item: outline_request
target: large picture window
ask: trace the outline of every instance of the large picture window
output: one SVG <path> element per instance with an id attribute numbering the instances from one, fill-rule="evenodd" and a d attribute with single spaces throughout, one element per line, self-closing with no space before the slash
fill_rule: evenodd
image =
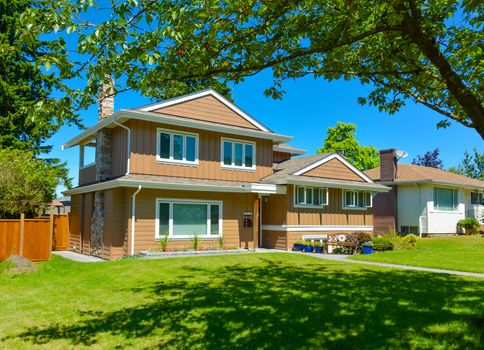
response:
<path id="1" fill-rule="evenodd" d="M 441 188 L 434 188 L 434 209 L 444 211 L 457 211 L 458 205 L 458 194 L 457 190 L 453 189 Z"/>
<path id="2" fill-rule="evenodd" d="M 247 169 L 255 169 L 255 143 L 249 142 L 244 142 L 236 140 L 222 139 L 222 167 L 226 168 Z"/>
<path id="3" fill-rule="evenodd" d="M 207 238 L 216 238 L 222 235 L 221 229 L 222 225 L 222 202 L 210 202 L 186 200 L 169 200 L 159 199 L 157 202 L 157 208 L 156 219 L 157 223 L 156 236 L 158 238 L 164 235 L 174 238 L 191 238 L 196 235 Z"/>
<path id="4" fill-rule="evenodd" d="M 318 207 L 322 207 L 328 204 L 328 192 L 327 188 L 321 188 L 302 186 L 297 186 L 295 193 L 295 206 Z"/>
<path id="5" fill-rule="evenodd" d="M 198 135 L 196 134 L 177 132 L 166 130 L 158 129 L 157 161 L 166 162 L 192 164 L 198 164 Z"/>
<path id="6" fill-rule="evenodd" d="M 347 209 L 365 209 L 372 206 L 372 193 L 369 191 L 367 191 L 345 190 L 343 197 L 343 207 Z"/>

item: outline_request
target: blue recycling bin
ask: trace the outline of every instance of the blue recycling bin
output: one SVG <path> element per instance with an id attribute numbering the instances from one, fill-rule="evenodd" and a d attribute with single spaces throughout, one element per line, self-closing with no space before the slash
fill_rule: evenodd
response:
<path id="1" fill-rule="evenodd" d="M 373 247 L 371 246 L 363 246 L 362 249 L 362 254 L 372 254 L 373 252 Z"/>

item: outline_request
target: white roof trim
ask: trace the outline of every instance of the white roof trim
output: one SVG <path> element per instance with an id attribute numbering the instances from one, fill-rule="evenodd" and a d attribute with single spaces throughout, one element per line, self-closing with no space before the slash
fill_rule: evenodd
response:
<path id="1" fill-rule="evenodd" d="M 116 112 L 111 116 L 99 122 L 85 131 L 63 144 L 61 148 L 66 149 L 75 146 L 81 143 L 86 139 L 91 137 L 98 131 L 103 128 L 116 126 L 115 119 L 120 123 L 122 123 L 129 119 L 134 119 L 148 121 L 165 124 L 219 132 L 229 134 L 252 137 L 272 140 L 278 142 L 285 142 L 290 141 L 292 137 L 271 132 L 267 132 L 245 128 L 196 120 L 180 117 L 176 117 L 168 115 L 129 109 Z"/>
<path id="2" fill-rule="evenodd" d="M 198 92 L 178 97 L 142 108 L 140 108 L 141 111 L 150 112 L 159 109 L 167 107 L 206 96 L 211 95 L 236 113 L 255 126 L 261 130 L 267 132 L 271 131 L 265 127 L 239 108 L 229 101 L 224 97 L 212 89 L 208 89 Z"/>
<path id="3" fill-rule="evenodd" d="M 265 194 L 270 193 L 285 193 L 285 186 L 283 186 L 272 184 L 263 184 L 251 183 L 247 185 L 245 184 L 239 187 L 191 184 L 183 184 L 163 182 L 138 180 L 117 179 L 113 180 L 75 188 L 63 192 L 61 193 L 71 195 L 89 192 L 105 190 L 120 187 L 136 188 L 141 185 L 143 188 L 156 189 L 186 190 L 191 191 L 229 192 L 236 193 L 261 193 Z"/>
<path id="4" fill-rule="evenodd" d="M 357 190 L 363 190 L 377 192 L 388 192 L 391 188 L 383 185 L 379 183 L 363 183 L 359 184 L 356 182 L 352 183 L 348 183 L 336 180 L 329 179 L 323 178 L 314 178 L 295 176 L 291 176 L 281 179 L 275 180 L 273 183 L 280 185 L 287 184 L 324 187 Z"/>
<path id="5" fill-rule="evenodd" d="M 400 185 L 417 184 L 441 185 L 443 185 L 451 187 L 469 189 L 484 189 L 484 185 L 481 186 L 469 184 L 464 184 L 460 183 L 443 181 L 427 179 L 427 180 L 405 181 L 400 181 L 392 182 L 388 181 L 382 182 L 377 182 L 384 185 L 389 185 L 396 186 Z"/>
<path id="6" fill-rule="evenodd" d="M 336 153 L 333 154 L 328 156 L 292 174 L 297 176 L 302 175 L 307 172 L 331 160 L 335 158 L 339 160 L 351 170 L 356 174 L 369 183 L 374 183 L 371 179 L 355 167 L 350 163 L 343 157 L 340 155 Z"/>
<path id="7" fill-rule="evenodd" d="M 329 225 L 322 225 L 318 226 L 314 225 L 305 225 L 307 226 L 299 225 L 262 225 L 262 230 L 273 231 L 296 232 L 320 232 L 343 231 L 373 231 L 373 226 L 361 226 Z"/>

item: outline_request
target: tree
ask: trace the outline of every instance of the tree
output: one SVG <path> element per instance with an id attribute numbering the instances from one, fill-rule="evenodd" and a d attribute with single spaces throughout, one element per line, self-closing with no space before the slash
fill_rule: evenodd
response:
<path id="1" fill-rule="evenodd" d="M 448 171 L 458 174 L 477 179 L 484 181 L 484 153 L 480 153 L 475 147 L 473 150 L 473 155 L 470 155 L 467 149 L 464 153 L 464 158 L 457 167 L 449 167 Z"/>
<path id="2" fill-rule="evenodd" d="M 0 149 L 0 218 L 5 218 L 18 217 L 21 213 L 25 213 L 27 217 L 35 217 L 54 197 L 56 189 L 61 180 L 66 186 L 70 186 L 70 181 L 67 177 L 67 171 L 65 167 L 55 162 L 39 159 L 34 156 L 33 152 L 27 151 L 8 149 Z"/>
<path id="3" fill-rule="evenodd" d="M 443 169 L 443 162 L 439 157 L 439 152 L 440 154 L 439 148 L 437 148 L 432 151 L 427 151 L 423 156 L 419 155 L 417 155 L 417 157 L 412 160 L 412 164 L 423 166 L 431 167 L 439 169 Z"/>
<path id="4" fill-rule="evenodd" d="M 116 92 L 134 89 L 152 98 L 164 98 L 210 86 L 224 93 L 230 92 L 230 86 L 265 69 L 272 69 L 273 85 L 266 90 L 267 95 L 278 98 L 283 95 L 282 81 L 310 75 L 327 79 L 357 79 L 364 84 L 372 84 L 369 96 L 359 98 L 359 103 L 377 106 L 379 110 L 394 114 L 410 100 L 424 105 L 444 116 L 437 126 L 446 127 L 453 120 L 476 130 L 484 139 L 484 114 L 482 84 L 482 64 L 484 52 L 481 48 L 483 12 L 479 1 L 438 0 L 430 2 L 422 0 L 373 0 L 351 1 L 335 0 L 247 1 L 193 0 L 172 1 L 136 0 L 112 1 L 98 5 L 88 0 L 38 0 L 44 3 L 42 10 L 30 9 L 21 16 L 26 28 L 22 33 L 25 41 L 45 33 L 68 34 L 79 62 L 71 70 L 76 76 L 89 79 L 87 87 L 76 96 L 81 105 L 93 104 L 104 75 L 111 75 L 117 80 Z M 90 21 L 92 6 L 98 14 L 95 21 Z M 63 68 L 63 63 L 53 62 L 45 61 Z"/>
<path id="5" fill-rule="evenodd" d="M 356 125 L 348 123 L 338 122 L 335 127 L 329 127 L 327 133 L 323 146 L 317 152 L 321 154 L 332 152 L 339 152 L 351 163 L 357 168 L 362 171 L 378 167 L 380 163 L 379 152 L 374 146 L 361 146 L 355 138 Z"/>
<path id="6" fill-rule="evenodd" d="M 68 76 L 69 69 L 63 39 L 47 39 L 31 38 L 23 42 L 19 41 L 18 31 L 21 27 L 19 21 L 20 15 L 28 9 L 42 10 L 34 6 L 37 1 L 29 0 L 0 0 L 0 148 L 12 147 L 18 149 L 30 150 L 36 154 L 49 151 L 51 147 L 42 144 L 64 124 L 79 123 L 71 108 L 72 99 L 63 93 L 70 91 L 61 79 Z M 56 74 L 47 72 L 40 67 L 43 62 L 48 66 L 50 61 L 58 62 L 60 67 L 65 67 Z"/>

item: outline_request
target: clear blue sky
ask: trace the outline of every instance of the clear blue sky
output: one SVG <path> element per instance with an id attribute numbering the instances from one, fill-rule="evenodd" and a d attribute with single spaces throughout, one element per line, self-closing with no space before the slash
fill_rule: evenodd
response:
<path id="1" fill-rule="evenodd" d="M 271 78 L 269 72 L 263 72 L 234 87 L 233 96 L 236 104 L 255 118 L 276 132 L 292 136 L 291 145 L 308 151 L 308 155 L 313 154 L 321 147 L 328 127 L 335 125 L 337 121 L 350 122 L 357 125 L 357 140 L 363 145 L 372 145 L 379 149 L 395 148 L 407 151 L 409 156 L 401 161 L 410 163 L 413 157 L 439 147 L 445 168 L 459 163 L 466 149 L 470 151 L 475 147 L 484 152 L 484 144 L 477 132 L 453 122 L 451 127 L 444 129 L 436 129 L 436 123 L 443 117 L 421 105 L 410 103 L 398 113 L 392 116 L 379 112 L 377 108 L 359 105 L 355 99 L 359 96 L 366 96 L 369 86 L 362 86 L 356 81 L 338 81 L 329 83 L 321 79 L 316 80 L 309 77 L 293 81 L 288 81 L 283 85 L 286 92 L 282 100 L 273 100 L 263 95 L 264 89 L 270 86 Z M 49 155 L 67 161 L 70 172 L 70 176 L 74 178 L 73 184 L 77 186 L 78 166 L 78 147 L 62 151 L 61 144 L 81 132 L 75 127 L 64 127 L 46 143 L 55 146 Z M 115 109 L 130 108 L 152 102 L 134 92 L 122 94 L 115 99 Z M 87 126 L 95 125 L 97 117 L 96 107 L 81 114 Z"/>

